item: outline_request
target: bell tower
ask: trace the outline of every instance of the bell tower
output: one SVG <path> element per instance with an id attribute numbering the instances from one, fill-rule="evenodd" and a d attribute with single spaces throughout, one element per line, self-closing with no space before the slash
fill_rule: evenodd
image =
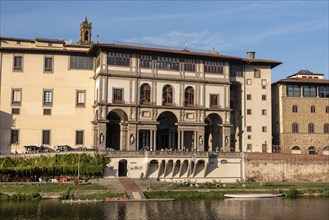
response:
<path id="1" fill-rule="evenodd" d="M 88 16 L 86 16 L 84 21 L 80 24 L 80 39 L 78 43 L 80 45 L 87 45 L 91 44 L 91 35 L 92 25 L 91 21 L 89 24 L 87 17 Z"/>

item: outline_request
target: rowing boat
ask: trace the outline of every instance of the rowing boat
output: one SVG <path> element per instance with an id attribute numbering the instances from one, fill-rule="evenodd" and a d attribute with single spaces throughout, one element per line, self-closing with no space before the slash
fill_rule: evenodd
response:
<path id="1" fill-rule="evenodd" d="M 270 198 L 281 197 L 284 195 L 280 193 L 278 194 L 224 194 L 224 197 L 233 198 Z"/>

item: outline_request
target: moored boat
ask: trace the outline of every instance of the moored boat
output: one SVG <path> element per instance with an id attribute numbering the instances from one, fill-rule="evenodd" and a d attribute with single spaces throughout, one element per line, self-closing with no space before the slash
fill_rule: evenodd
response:
<path id="1" fill-rule="evenodd" d="M 279 194 L 224 194 L 224 197 L 233 198 L 270 198 L 281 197 L 284 195 L 281 193 L 277 193 Z"/>

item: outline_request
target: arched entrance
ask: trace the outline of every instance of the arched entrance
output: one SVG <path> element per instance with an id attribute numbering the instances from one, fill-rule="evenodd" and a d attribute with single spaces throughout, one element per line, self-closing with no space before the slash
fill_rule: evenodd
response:
<path id="1" fill-rule="evenodd" d="M 118 172 L 118 176 L 127 176 L 127 160 L 120 160 L 119 163 Z"/>
<path id="2" fill-rule="evenodd" d="M 160 124 L 157 125 L 157 137 L 156 150 L 160 150 L 173 149 L 171 150 L 177 149 L 178 145 L 178 140 L 177 123 L 177 119 L 175 115 L 171 112 L 166 111 L 166 112 L 161 113 L 156 121 Z"/>
<path id="3" fill-rule="evenodd" d="M 205 130 L 205 151 L 214 151 L 218 150 L 221 151 L 223 150 L 222 131 L 222 127 L 219 125 L 222 125 L 222 120 L 218 114 L 213 113 L 209 115 L 208 115 L 205 120 L 206 125 Z"/>
<path id="4" fill-rule="evenodd" d="M 126 132 L 127 132 L 125 128 L 127 127 L 127 116 L 125 112 L 121 110 L 117 109 L 115 109 L 108 113 L 107 117 L 108 123 L 107 122 L 106 141 L 106 148 L 108 148 L 116 150 L 122 150 L 126 149 L 125 142 L 126 137 Z"/>

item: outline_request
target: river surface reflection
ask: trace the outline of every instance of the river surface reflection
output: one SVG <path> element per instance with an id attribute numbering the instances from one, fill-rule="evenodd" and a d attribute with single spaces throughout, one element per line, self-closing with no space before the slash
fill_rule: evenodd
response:
<path id="1" fill-rule="evenodd" d="M 266 219 L 281 220 L 279 219 L 295 220 L 329 220 L 329 198 L 309 198 L 287 199 L 280 198 L 270 199 L 260 199 L 238 200 L 234 199 L 216 200 L 203 200 L 164 202 L 137 202 L 99 203 L 63 204 L 57 200 L 44 200 L 36 202 L 14 202 L 0 201 L 0 220 L 9 219 L 153 219 L 168 219 L 172 220 L 179 219 Z"/>

